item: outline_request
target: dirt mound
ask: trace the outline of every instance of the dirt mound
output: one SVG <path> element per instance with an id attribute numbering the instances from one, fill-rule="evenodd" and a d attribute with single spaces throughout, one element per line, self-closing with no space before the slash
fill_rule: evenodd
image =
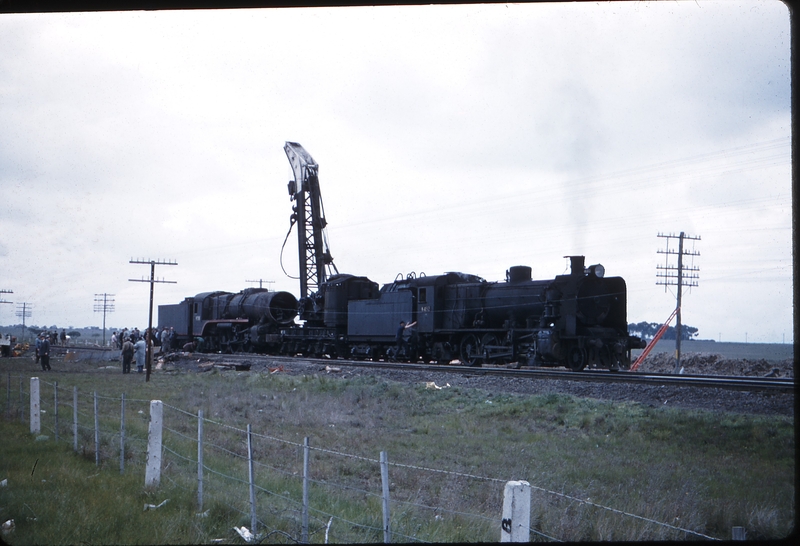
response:
<path id="1" fill-rule="evenodd" d="M 774 361 L 763 359 L 730 359 L 718 354 L 702 353 L 686 353 L 681 355 L 681 365 L 684 369 L 684 374 L 719 375 L 746 376 L 761 376 L 794 377 L 793 359 Z M 673 354 L 665 353 L 649 354 L 637 371 L 646 372 L 672 373 L 675 366 L 675 359 Z"/>

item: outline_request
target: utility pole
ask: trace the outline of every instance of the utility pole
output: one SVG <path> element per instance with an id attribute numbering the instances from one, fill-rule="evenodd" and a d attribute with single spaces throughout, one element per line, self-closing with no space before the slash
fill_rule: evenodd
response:
<path id="1" fill-rule="evenodd" d="M 13 293 L 13 291 L 4 289 L 0 289 L 0 294 L 9 294 Z M 12 304 L 13 302 L 5 300 L 0 297 L 0 304 L 4 303 L 8 304 Z"/>
<path id="2" fill-rule="evenodd" d="M 103 347 L 105 347 L 106 321 L 106 314 L 114 311 L 114 299 L 110 297 L 115 296 L 113 294 L 102 293 L 104 294 L 95 294 L 94 305 L 94 312 L 103 312 Z"/>
<path id="3" fill-rule="evenodd" d="M 244 282 L 253 283 L 259 283 L 259 289 L 263 288 L 263 283 L 267 283 L 270 284 L 275 282 L 276 281 L 259 279 L 260 280 L 247 280 Z"/>
<path id="4" fill-rule="evenodd" d="M 135 260 L 131 259 L 129 263 L 134 264 L 149 264 L 151 267 L 150 279 L 128 279 L 132 282 L 150 282 L 150 288 L 149 315 L 148 329 L 146 335 L 146 381 L 150 381 L 151 367 L 152 351 L 151 346 L 153 302 L 154 283 L 175 283 L 177 281 L 155 280 L 155 265 L 179 265 L 175 261 L 145 260 Z"/>
<path id="5" fill-rule="evenodd" d="M 31 309 L 34 305 L 30 303 L 25 302 L 17 304 L 16 316 L 22 318 L 22 329 L 21 342 L 25 343 L 24 342 L 25 326 L 25 318 L 31 316 Z"/>
<path id="6" fill-rule="evenodd" d="M 666 250 L 658 250 L 658 253 L 666 255 L 665 266 L 657 265 L 657 277 L 663 279 L 656 282 L 657 286 L 663 284 L 666 292 L 669 285 L 677 286 L 677 303 L 676 340 L 676 362 L 674 373 L 680 372 L 681 325 L 682 287 L 686 286 L 690 287 L 697 286 L 699 268 L 692 265 L 688 266 L 684 265 L 683 256 L 700 256 L 699 252 L 684 250 L 684 240 L 699 241 L 700 237 L 691 237 L 680 231 L 679 237 L 673 234 L 667 235 L 659 233 L 657 237 L 666 239 Z M 670 249 L 670 239 L 678 239 L 678 250 Z M 677 255 L 677 266 L 670 265 L 670 255 Z"/>

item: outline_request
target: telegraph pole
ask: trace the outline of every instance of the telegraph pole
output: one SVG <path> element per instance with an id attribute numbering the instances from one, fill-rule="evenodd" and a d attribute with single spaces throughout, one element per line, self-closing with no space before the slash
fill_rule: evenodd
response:
<path id="1" fill-rule="evenodd" d="M 25 302 L 17 304 L 16 316 L 22 318 L 22 329 L 21 342 L 25 343 L 24 342 L 25 324 L 25 318 L 31 316 L 31 309 L 34 305 L 30 303 Z"/>
<path id="2" fill-rule="evenodd" d="M 13 291 L 4 289 L 0 289 L 0 294 L 9 294 L 13 293 Z M 8 304 L 12 304 L 13 302 L 2 299 L 2 297 L 0 297 L 0 304 L 4 303 Z"/>
<path id="3" fill-rule="evenodd" d="M 115 296 L 113 294 L 102 293 L 104 294 L 95 294 L 94 305 L 94 312 L 103 312 L 103 347 L 105 347 L 106 321 L 106 314 L 114 311 L 114 299 L 110 297 Z"/>
<path id="4" fill-rule="evenodd" d="M 179 265 L 175 261 L 145 260 L 135 260 L 131 259 L 129 263 L 134 264 L 149 264 L 151 267 L 151 272 L 150 279 L 128 279 L 132 282 L 150 282 L 149 320 L 146 338 L 146 381 L 150 381 L 151 367 L 152 351 L 151 346 L 153 302 L 154 283 L 175 283 L 177 281 L 155 280 L 155 265 Z"/>
<path id="5" fill-rule="evenodd" d="M 680 231 L 679 237 L 673 234 L 667 235 L 659 233 L 658 238 L 666 238 L 666 250 L 658 250 L 658 253 L 666 255 L 665 266 L 657 265 L 657 277 L 664 280 L 657 281 L 657 285 L 664 284 L 666 293 L 668 285 L 677 286 L 677 308 L 676 335 L 676 362 L 674 373 L 678 373 L 680 369 L 681 324 L 682 286 L 697 287 L 697 283 L 699 268 L 694 266 L 686 266 L 683 262 L 683 256 L 700 256 L 699 252 L 684 250 L 684 240 L 700 241 L 700 237 L 691 237 Z M 671 239 L 678 239 L 678 250 L 670 249 L 669 244 Z M 670 255 L 677 255 L 677 266 L 670 265 Z"/>

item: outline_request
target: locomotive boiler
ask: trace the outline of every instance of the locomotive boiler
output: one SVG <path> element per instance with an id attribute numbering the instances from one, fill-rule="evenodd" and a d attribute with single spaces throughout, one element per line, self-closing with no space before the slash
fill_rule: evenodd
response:
<path id="1" fill-rule="evenodd" d="M 201 293 L 185 299 L 182 303 L 171 305 L 160 305 L 158 309 L 158 328 L 174 327 L 180 344 L 198 338 L 203 338 L 205 349 L 216 352 L 232 352 L 258 350 L 267 351 L 279 347 L 281 341 L 280 330 L 293 322 L 297 314 L 298 302 L 293 294 L 281 291 L 274 292 L 258 288 L 249 288 L 235 294 L 222 291 Z"/>

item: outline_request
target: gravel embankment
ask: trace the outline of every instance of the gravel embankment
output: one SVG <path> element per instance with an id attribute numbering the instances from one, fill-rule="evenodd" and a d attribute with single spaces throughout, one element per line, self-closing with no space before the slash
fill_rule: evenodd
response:
<path id="1" fill-rule="evenodd" d="M 328 365 L 299 358 L 290 359 L 253 356 L 244 361 L 237 359 L 236 364 L 250 363 L 250 373 L 267 373 L 280 367 L 276 373 L 287 373 L 293 375 L 323 374 L 341 377 L 352 377 L 362 375 L 378 376 L 391 381 L 418 383 L 434 382 L 438 387 L 446 386 L 482 389 L 491 393 L 541 394 L 559 393 L 582 397 L 606 400 L 636 402 L 651 407 L 671 407 L 726 412 L 792 416 L 795 412 L 795 394 L 751 392 L 721 389 L 605 383 L 581 381 L 512 378 L 496 376 L 480 376 L 459 372 L 432 372 L 406 371 L 380 368 L 370 369 L 354 366 L 347 366 L 344 361 L 331 361 Z M 196 355 L 183 357 L 166 365 L 188 370 L 199 370 L 203 362 L 207 367 L 213 362 L 222 363 L 226 358 L 222 355 Z M 764 373 L 731 373 L 731 369 L 715 366 L 718 375 L 767 375 Z M 768 372 L 782 365 L 785 374 L 786 362 L 780 365 L 774 363 L 757 363 L 758 367 Z M 747 363 L 737 362 L 738 367 L 749 369 Z M 647 366 L 646 371 L 662 371 L 653 366 Z M 685 373 L 700 373 L 687 369 Z M 791 373 L 791 361 L 788 366 Z"/>

